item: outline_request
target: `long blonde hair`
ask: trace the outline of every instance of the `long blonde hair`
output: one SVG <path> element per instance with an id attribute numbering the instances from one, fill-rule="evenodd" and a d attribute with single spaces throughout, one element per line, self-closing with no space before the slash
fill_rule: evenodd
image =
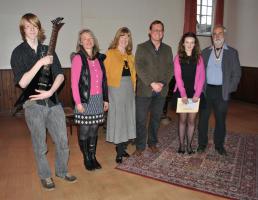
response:
<path id="1" fill-rule="evenodd" d="M 25 22 L 28 22 L 38 29 L 38 35 L 37 37 L 39 42 L 42 43 L 43 43 L 43 42 L 46 38 L 44 29 L 42 27 L 39 19 L 35 14 L 31 13 L 26 13 L 28 14 L 23 15 L 20 21 L 19 27 L 20 31 L 23 41 L 26 41 L 26 37 L 24 29 L 25 29 Z"/>
<path id="2" fill-rule="evenodd" d="M 120 37 L 125 35 L 126 34 L 127 34 L 129 38 L 128 43 L 128 44 L 125 50 L 126 50 L 127 54 L 130 55 L 132 54 L 133 47 L 132 40 L 132 35 L 130 30 L 128 30 L 130 29 L 126 27 L 123 27 L 119 28 L 115 35 L 115 36 L 109 47 L 109 49 L 116 49 L 118 47 L 119 39 Z"/>

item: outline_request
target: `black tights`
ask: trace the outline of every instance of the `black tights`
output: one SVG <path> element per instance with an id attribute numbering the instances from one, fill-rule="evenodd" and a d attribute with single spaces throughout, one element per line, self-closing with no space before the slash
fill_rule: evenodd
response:
<path id="1" fill-rule="evenodd" d="M 98 135 L 98 124 L 93 124 L 95 125 L 80 125 L 79 128 L 79 140 L 85 140 L 89 137 L 94 137 Z"/>
<path id="2" fill-rule="evenodd" d="M 185 144 L 184 143 L 185 133 L 187 133 L 187 149 L 191 149 L 191 145 L 193 137 L 195 126 L 196 113 L 180 113 L 179 116 L 179 137 L 180 147 L 183 151 Z"/>

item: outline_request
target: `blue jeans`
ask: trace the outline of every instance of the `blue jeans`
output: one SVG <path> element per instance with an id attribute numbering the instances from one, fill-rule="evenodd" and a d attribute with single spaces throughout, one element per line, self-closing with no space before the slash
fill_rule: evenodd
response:
<path id="1" fill-rule="evenodd" d="M 67 166 L 69 154 L 67 135 L 66 125 L 64 112 L 60 104 L 52 107 L 44 106 L 36 104 L 32 104 L 27 106 L 24 106 L 25 110 L 25 118 L 29 129 L 31 134 L 32 141 L 33 147 L 38 169 L 38 173 L 41 179 L 45 179 L 46 178 L 51 177 L 51 171 L 47 159 L 46 155 L 47 151 L 46 136 L 46 129 L 47 129 L 52 139 L 56 146 L 55 165 L 55 173 L 57 176 L 64 177 L 67 173 Z"/>
<path id="2" fill-rule="evenodd" d="M 137 96 L 136 99 L 136 149 L 139 150 L 144 150 L 146 146 L 147 132 L 146 126 L 147 120 L 148 112 L 150 112 L 150 117 L 148 129 L 148 138 L 147 142 L 149 147 L 154 146 L 158 143 L 157 134 L 160 123 L 161 116 L 163 112 L 163 107 L 165 102 L 165 98 L 160 95 L 154 95 L 156 96 L 148 97 L 141 97 Z"/>

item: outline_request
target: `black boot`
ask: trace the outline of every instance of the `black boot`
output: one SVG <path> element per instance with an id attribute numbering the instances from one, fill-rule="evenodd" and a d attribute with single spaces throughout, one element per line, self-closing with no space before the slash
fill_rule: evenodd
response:
<path id="1" fill-rule="evenodd" d="M 116 145 L 116 153 L 117 151 L 116 159 L 115 159 L 117 163 L 122 163 L 123 153 L 124 152 L 123 143 L 120 143 Z"/>
<path id="2" fill-rule="evenodd" d="M 80 149 L 83 155 L 84 161 L 84 165 L 87 170 L 91 171 L 95 169 L 92 162 L 90 155 L 89 148 L 89 144 L 87 140 L 79 140 L 79 143 Z"/>
<path id="3" fill-rule="evenodd" d="M 93 165 L 94 168 L 96 169 L 100 169 L 102 168 L 99 162 L 97 161 L 96 156 L 96 152 L 97 144 L 98 136 L 93 136 L 95 137 L 89 137 L 90 141 L 89 152 L 90 150 L 90 155 Z"/>
<path id="4" fill-rule="evenodd" d="M 123 151 L 123 155 L 121 156 L 126 157 L 130 157 L 130 153 L 129 155 L 126 151 L 128 144 L 128 142 L 123 142 L 123 149 L 124 147 Z"/>

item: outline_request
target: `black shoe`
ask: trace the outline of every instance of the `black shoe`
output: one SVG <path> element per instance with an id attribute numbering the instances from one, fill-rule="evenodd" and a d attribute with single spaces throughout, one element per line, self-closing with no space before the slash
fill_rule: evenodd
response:
<path id="1" fill-rule="evenodd" d="M 205 145 L 199 145 L 197 149 L 198 154 L 199 153 L 203 153 L 205 151 L 206 147 Z"/>
<path id="2" fill-rule="evenodd" d="M 96 157 L 95 152 L 91 153 L 90 153 L 92 161 L 93 167 L 95 169 L 101 169 L 102 167 L 99 162 L 98 162 Z"/>
<path id="3" fill-rule="evenodd" d="M 116 163 L 120 163 L 118 164 L 122 163 L 122 156 L 116 156 Z"/>
<path id="4" fill-rule="evenodd" d="M 226 157 L 227 153 L 225 149 L 224 148 L 224 147 L 215 147 L 215 150 L 221 155 L 225 155 Z"/>
<path id="5" fill-rule="evenodd" d="M 188 147 L 190 148 L 187 148 L 187 153 L 190 155 L 195 153 L 196 152 L 192 150 L 192 147 Z"/>
<path id="6" fill-rule="evenodd" d="M 54 190 L 55 189 L 55 185 L 52 178 L 50 176 L 49 178 L 43 179 L 41 179 L 41 183 L 44 189 L 48 191 Z"/>
<path id="7" fill-rule="evenodd" d="M 121 155 L 124 157 L 130 157 L 130 155 L 124 150 L 123 154 Z"/>
<path id="8" fill-rule="evenodd" d="M 180 147 L 182 146 L 180 146 L 177 152 L 177 153 L 182 154 L 186 153 L 184 152 L 186 151 L 182 148 Z"/>

